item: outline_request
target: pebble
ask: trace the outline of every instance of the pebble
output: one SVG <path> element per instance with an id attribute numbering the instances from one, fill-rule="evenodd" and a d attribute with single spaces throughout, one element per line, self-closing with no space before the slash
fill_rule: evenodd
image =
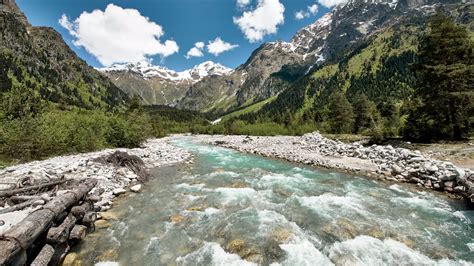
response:
<path id="1" fill-rule="evenodd" d="M 129 189 L 133 192 L 137 192 L 136 193 L 140 191 L 142 187 L 142 185 L 140 184 L 138 184 L 133 186 Z"/>

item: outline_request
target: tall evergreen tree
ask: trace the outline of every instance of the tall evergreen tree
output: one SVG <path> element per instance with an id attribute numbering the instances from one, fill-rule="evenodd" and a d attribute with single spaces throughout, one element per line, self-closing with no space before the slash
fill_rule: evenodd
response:
<path id="1" fill-rule="evenodd" d="M 329 103 L 329 122 L 332 132 L 337 134 L 346 133 L 351 133 L 353 128 L 354 116 L 353 109 L 350 103 L 347 99 L 344 93 L 340 92 L 335 92 L 330 96 Z"/>
<path id="2" fill-rule="evenodd" d="M 362 133 L 363 131 L 368 130 L 376 126 L 380 119 L 380 114 L 375 103 L 369 100 L 366 95 L 362 93 L 357 95 L 353 103 L 354 115 L 354 133 Z"/>
<path id="3" fill-rule="evenodd" d="M 454 23 L 448 18 L 441 14 L 437 14 L 429 21 L 430 31 L 422 40 L 419 47 L 419 62 L 415 67 L 420 81 L 417 87 L 416 96 L 420 97 L 421 105 L 412 111 L 407 122 L 408 127 L 404 136 L 424 141 L 443 139 L 457 140 L 467 137 L 472 129 L 474 106 L 473 100 L 474 94 L 474 44 L 465 28 Z"/>

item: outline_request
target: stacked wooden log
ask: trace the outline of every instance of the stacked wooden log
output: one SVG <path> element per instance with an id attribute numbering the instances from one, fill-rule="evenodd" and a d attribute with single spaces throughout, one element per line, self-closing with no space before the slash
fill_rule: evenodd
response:
<path id="1" fill-rule="evenodd" d="M 97 180 L 93 179 L 88 179 L 77 185 L 74 189 L 69 191 L 54 198 L 42 207 L 32 212 L 23 220 L 4 233 L 0 238 L 0 265 L 22 265 L 29 264 L 38 266 L 41 265 L 56 265 L 60 263 L 68 252 L 71 246 L 76 244 L 86 236 L 86 233 L 94 230 L 94 222 L 97 216 L 93 211 L 93 204 L 89 202 L 86 197 L 92 188 L 97 184 Z"/>

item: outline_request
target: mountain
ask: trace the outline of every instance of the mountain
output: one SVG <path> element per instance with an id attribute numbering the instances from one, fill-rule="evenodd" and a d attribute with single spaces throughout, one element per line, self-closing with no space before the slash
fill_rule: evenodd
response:
<path id="1" fill-rule="evenodd" d="M 289 42 L 280 41 L 264 44 L 255 51 L 245 63 L 237 68 L 231 75 L 212 79 L 204 79 L 192 86 L 177 106 L 181 108 L 205 111 L 218 115 L 242 108 L 271 97 L 289 88 L 291 84 L 308 73 L 310 69 L 337 58 L 355 47 L 366 38 L 393 24 L 403 21 L 408 18 L 425 17 L 433 12 L 435 3 L 440 1 L 420 0 L 395 0 L 391 1 L 377 0 L 372 1 L 360 0 L 354 0 L 338 6 L 315 22 L 298 31 Z M 446 3 L 457 1 L 442 1 Z"/>
<path id="2" fill-rule="evenodd" d="M 76 55 L 63 40 L 60 34 L 50 27 L 32 27 L 13 0 L 0 0 L 0 94 L 18 87 L 24 87 L 35 91 L 48 101 L 65 105 L 72 105 L 89 109 L 99 108 L 104 109 L 110 109 L 124 104 L 128 97 L 106 77 L 90 66 Z"/>
<path id="3" fill-rule="evenodd" d="M 390 120 L 397 116 L 403 115 L 402 107 L 412 96 L 418 80 L 412 67 L 417 61 L 417 49 L 421 39 L 427 28 L 427 21 L 435 12 L 436 8 L 443 8 L 443 13 L 451 17 L 456 21 L 465 25 L 469 28 L 473 21 L 474 6 L 470 4 L 451 4 L 447 2 L 434 4 L 430 1 L 423 2 L 418 6 L 413 0 L 388 6 L 395 9 L 393 17 L 390 22 L 380 26 L 370 34 L 330 57 L 322 64 L 316 66 L 303 77 L 282 92 L 268 104 L 259 107 L 259 111 L 249 107 L 238 111 L 243 114 L 240 118 L 251 122 L 260 121 L 271 121 L 279 123 L 311 124 L 318 123 L 318 128 L 323 130 L 328 126 L 325 122 L 331 111 L 329 106 L 333 93 L 341 91 L 353 105 L 362 94 L 375 104 L 383 119 Z M 335 9 L 335 15 L 346 17 L 354 10 L 369 10 L 373 5 L 354 1 Z M 365 24 L 357 23 L 361 25 L 370 25 L 368 28 L 364 26 L 364 31 L 376 24 L 373 22 Z M 380 5 L 375 5 L 379 9 Z"/>
<path id="4" fill-rule="evenodd" d="M 142 99 L 145 104 L 153 105 L 158 104 L 174 105 L 180 99 L 184 96 L 186 92 L 191 86 L 207 77 L 216 77 L 227 76 L 231 74 L 233 70 L 214 62 L 208 61 L 195 66 L 191 69 L 180 72 L 174 71 L 162 66 L 155 66 L 147 62 L 139 62 L 132 64 L 115 64 L 109 67 L 98 69 L 107 76 L 120 88 L 129 95 L 137 95 Z"/>

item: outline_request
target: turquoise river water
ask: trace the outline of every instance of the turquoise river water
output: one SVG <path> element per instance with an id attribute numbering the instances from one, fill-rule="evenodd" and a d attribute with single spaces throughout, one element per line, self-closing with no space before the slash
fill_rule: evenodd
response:
<path id="1" fill-rule="evenodd" d="M 108 221 L 110 225 L 89 235 L 76 249 L 84 265 L 311 265 L 474 265 L 474 212 L 467 210 L 462 202 L 449 199 L 442 195 L 420 190 L 408 185 L 381 182 L 362 177 L 308 167 L 241 153 L 227 149 L 195 143 L 192 139 L 183 137 L 172 143 L 193 153 L 195 157 L 195 164 L 157 168 L 153 170 L 154 178 L 146 184 L 141 193 L 124 195 L 115 201 L 111 212 L 117 219 Z"/>

